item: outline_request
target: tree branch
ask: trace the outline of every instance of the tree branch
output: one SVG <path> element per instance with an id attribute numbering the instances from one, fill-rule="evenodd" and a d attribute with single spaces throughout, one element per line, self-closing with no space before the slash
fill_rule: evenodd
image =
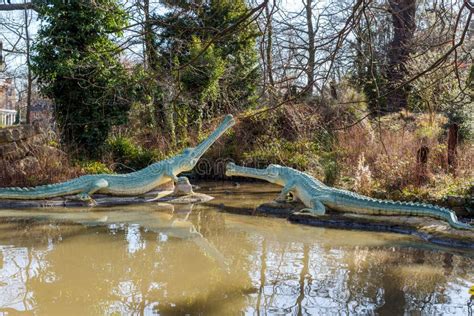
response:
<path id="1" fill-rule="evenodd" d="M 26 2 L 28 3 L 24 3 L 6 4 L 0 4 L 0 11 L 18 11 L 27 9 L 31 9 L 36 10 L 36 6 L 31 2 Z"/>

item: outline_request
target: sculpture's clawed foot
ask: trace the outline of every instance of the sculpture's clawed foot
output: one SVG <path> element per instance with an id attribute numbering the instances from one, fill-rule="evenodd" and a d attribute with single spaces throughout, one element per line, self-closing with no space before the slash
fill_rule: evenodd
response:
<path id="1" fill-rule="evenodd" d="M 300 210 L 296 213 L 305 214 L 314 214 L 314 210 L 309 208 L 304 208 Z"/>
<path id="2" fill-rule="evenodd" d="M 92 207 L 97 206 L 97 202 L 93 199 L 91 197 L 91 199 L 87 201 L 87 205 L 90 207 Z"/>
<path id="3" fill-rule="evenodd" d="M 76 197 L 77 200 L 87 202 L 87 205 L 90 206 L 96 206 L 97 204 L 96 202 L 89 194 L 85 193 L 79 193 Z"/>
<path id="4" fill-rule="evenodd" d="M 320 215 L 324 215 L 324 212 L 319 212 L 318 210 L 310 208 L 304 208 L 294 213 L 299 214 L 303 214 Z"/>
<path id="5" fill-rule="evenodd" d="M 173 194 L 176 195 L 191 195 L 195 194 L 193 190 L 192 186 L 187 177 L 180 177 L 179 176 L 178 181 L 175 185 L 175 188 Z"/>
<path id="6" fill-rule="evenodd" d="M 285 195 L 283 196 L 281 195 L 274 199 L 274 202 L 279 203 L 290 203 L 295 202 L 295 200 L 292 195 Z"/>

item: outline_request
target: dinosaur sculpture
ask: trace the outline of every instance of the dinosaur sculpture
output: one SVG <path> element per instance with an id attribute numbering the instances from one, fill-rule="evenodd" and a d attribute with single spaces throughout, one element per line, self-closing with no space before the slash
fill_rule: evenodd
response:
<path id="1" fill-rule="evenodd" d="M 303 202 L 306 207 L 299 212 L 309 212 L 316 215 L 324 215 L 327 207 L 338 211 L 381 215 L 409 215 L 433 217 L 447 221 L 454 228 L 459 229 L 474 230 L 474 226 L 459 221 L 454 212 L 448 209 L 428 204 L 375 199 L 345 190 L 337 189 L 327 186 L 315 178 L 295 169 L 278 165 L 270 165 L 265 169 L 260 169 L 238 166 L 233 163 L 229 163 L 226 167 L 226 176 L 240 176 L 261 179 L 284 187 L 275 201 L 286 201 L 289 193 Z"/>
<path id="2" fill-rule="evenodd" d="M 65 182 L 28 188 L 9 187 L 11 188 L 0 188 L 0 199 L 43 199 L 69 195 L 75 195 L 80 200 L 89 202 L 93 204 L 92 194 L 97 193 L 106 194 L 116 196 L 130 196 L 141 195 L 154 189 L 160 185 L 170 181 L 176 183 L 180 180 L 176 176 L 182 172 L 192 170 L 197 163 L 199 159 L 216 140 L 228 129 L 236 123 L 231 115 L 227 115 L 224 120 L 216 130 L 205 140 L 196 147 L 186 149 L 180 154 L 169 159 L 154 163 L 147 167 L 138 171 L 126 174 L 108 174 L 86 175 Z"/>

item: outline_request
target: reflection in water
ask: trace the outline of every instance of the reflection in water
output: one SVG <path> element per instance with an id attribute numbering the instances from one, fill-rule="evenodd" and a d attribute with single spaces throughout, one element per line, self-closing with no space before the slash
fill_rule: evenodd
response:
<path id="1" fill-rule="evenodd" d="M 266 315 L 280 314 L 307 315 L 328 313 L 401 314 L 417 311 L 426 314 L 467 314 L 472 312 L 468 289 L 474 282 L 473 253 L 448 250 L 426 245 L 411 237 L 401 235 L 314 228 L 289 224 L 284 220 L 233 215 L 217 211 L 222 203 L 235 207 L 260 203 L 273 197 L 273 186 L 254 184 L 238 187 L 219 187 L 212 192 L 216 199 L 205 205 L 177 207 L 159 204 L 99 209 L 93 211 L 50 209 L 44 211 L 0 211 L 0 312 L 29 311 L 47 315 L 96 314 L 201 314 L 231 315 L 235 314 Z"/>

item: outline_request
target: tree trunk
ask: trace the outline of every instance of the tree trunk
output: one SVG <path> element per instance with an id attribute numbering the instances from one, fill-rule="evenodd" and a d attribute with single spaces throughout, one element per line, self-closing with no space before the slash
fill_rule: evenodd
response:
<path id="1" fill-rule="evenodd" d="M 273 69 L 272 48 L 272 39 L 273 35 L 272 20 L 272 13 L 269 8 L 269 4 L 267 4 L 265 8 L 266 19 L 267 27 L 267 32 L 266 59 L 267 67 L 266 69 L 270 87 L 273 91 L 274 86 Z"/>
<path id="2" fill-rule="evenodd" d="M 26 124 L 30 124 L 31 107 L 32 89 L 32 84 L 33 80 L 32 75 L 30 59 L 30 45 L 29 26 L 28 11 L 25 7 L 24 13 L 25 23 L 25 29 L 26 51 L 27 74 L 27 90 L 26 113 Z"/>
<path id="3" fill-rule="evenodd" d="M 144 62 L 144 67 L 147 72 L 153 75 L 150 77 L 156 78 L 159 71 L 159 65 L 158 56 L 154 42 L 153 23 L 150 14 L 150 0 L 143 0 L 143 13 L 144 17 L 143 26 Z M 157 96 L 153 94 L 152 96 L 154 100 L 153 105 L 155 109 L 157 117 L 157 121 L 163 133 L 168 135 L 172 146 L 176 145 L 175 125 L 173 115 L 173 108 L 172 101 L 163 99 L 159 100 Z"/>
<path id="4" fill-rule="evenodd" d="M 420 185 L 425 184 L 428 179 L 428 170 L 427 166 L 429 153 L 429 147 L 425 145 L 423 145 L 418 149 L 417 154 L 417 175 L 416 173 L 417 180 L 417 184 Z"/>
<path id="5" fill-rule="evenodd" d="M 416 0 L 389 0 L 390 11 L 392 16 L 393 29 L 394 35 L 388 51 L 388 65 L 386 75 L 388 82 L 387 91 L 389 91 L 387 98 L 387 111 L 391 113 L 407 107 L 407 101 L 408 91 L 407 87 L 398 87 L 405 78 L 407 71 L 405 64 L 407 61 L 412 50 L 411 44 L 416 26 L 415 22 L 416 4 Z"/>
<path id="6" fill-rule="evenodd" d="M 36 8 L 34 4 L 30 2 L 26 2 L 24 3 L 4 4 L 0 4 L 0 11 L 18 11 L 22 10 L 31 9 L 36 10 Z"/>
<path id="7" fill-rule="evenodd" d="M 275 92 L 273 72 L 273 63 L 272 52 L 273 44 L 272 42 L 273 32 L 272 20 L 273 8 L 271 12 L 269 6 L 269 1 L 265 7 L 266 23 L 266 45 L 265 49 L 266 69 L 266 76 L 268 80 L 268 88 L 267 88 L 269 99 L 270 104 L 273 104 L 275 97 Z"/>
<path id="8" fill-rule="evenodd" d="M 4 42 L 0 41 L 0 71 L 4 70 L 2 68 L 2 67 L 4 63 L 3 58 L 3 43 Z"/>
<path id="9" fill-rule="evenodd" d="M 364 49 L 362 36 L 363 36 L 361 28 L 358 28 L 356 38 L 356 49 L 355 68 L 356 66 L 357 79 L 359 83 L 363 83 L 364 80 L 366 75 L 365 66 L 365 61 L 363 51 Z"/>
<path id="10" fill-rule="evenodd" d="M 457 154 L 458 134 L 459 128 L 458 124 L 454 123 L 453 123 L 449 126 L 448 135 L 448 171 L 454 175 L 456 175 L 457 163 Z"/>
<path id="11" fill-rule="evenodd" d="M 143 0 L 144 20 L 143 28 L 144 40 L 144 61 L 145 69 L 150 70 L 156 70 L 157 62 L 156 54 L 153 43 L 153 33 L 152 26 L 150 18 L 150 5 L 149 7 L 150 1 L 148 0 Z"/>
<path id="12" fill-rule="evenodd" d="M 312 17 L 313 19 L 312 6 L 312 0 L 306 0 L 305 7 L 306 16 L 307 24 L 308 46 L 308 62 L 306 68 L 307 81 L 307 85 L 305 89 L 305 96 L 312 96 L 313 92 L 314 80 L 315 56 L 315 43 L 314 39 L 315 35 L 315 30 L 314 32 Z"/>

